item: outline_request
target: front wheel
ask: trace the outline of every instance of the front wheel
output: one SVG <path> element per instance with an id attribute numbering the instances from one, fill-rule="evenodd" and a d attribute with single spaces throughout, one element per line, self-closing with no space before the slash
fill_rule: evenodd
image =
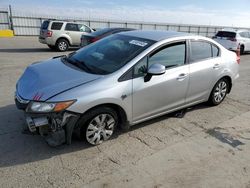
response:
<path id="1" fill-rule="evenodd" d="M 244 53 L 244 46 L 242 44 L 240 47 L 240 55 L 243 55 Z"/>
<path id="2" fill-rule="evenodd" d="M 224 79 L 219 80 L 215 85 L 211 93 L 208 101 L 209 103 L 210 104 L 214 106 L 218 105 L 223 101 L 227 94 L 229 89 L 229 84 L 227 80 L 223 78 Z"/>
<path id="3" fill-rule="evenodd" d="M 108 107 L 101 107 L 94 109 L 86 114 L 81 118 L 79 122 L 80 130 L 80 138 L 86 140 L 89 144 L 94 145 L 98 145 L 107 140 L 111 138 L 118 123 L 118 117 L 116 112 L 112 109 Z"/>

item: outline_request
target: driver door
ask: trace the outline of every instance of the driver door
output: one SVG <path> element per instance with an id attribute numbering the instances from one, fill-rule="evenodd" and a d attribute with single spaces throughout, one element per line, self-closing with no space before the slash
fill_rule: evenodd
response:
<path id="1" fill-rule="evenodd" d="M 158 49 L 148 56 L 144 58 L 134 66 L 133 77 L 133 112 L 133 123 L 137 123 L 143 120 L 149 119 L 155 116 L 162 114 L 167 111 L 184 105 L 187 90 L 189 81 L 189 66 L 186 62 L 186 47 L 187 49 L 186 41 L 180 41 L 178 42 L 172 43 Z M 149 66 L 156 63 L 161 64 L 165 66 L 166 70 L 165 74 L 152 76 L 150 80 L 145 82 L 144 79 L 148 68 Z"/>

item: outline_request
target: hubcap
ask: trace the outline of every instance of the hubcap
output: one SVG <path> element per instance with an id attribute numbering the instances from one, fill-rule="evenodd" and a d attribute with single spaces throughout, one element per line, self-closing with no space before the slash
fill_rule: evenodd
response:
<path id="1" fill-rule="evenodd" d="M 66 50 L 67 46 L 66 42 L 60 42 L 59 45 L 59 49 L 63 51 Z"/>
<path id="2" fill-rule="evenodd" d="M 107 114 L 99 114 L 99 115 L 93 118 L 88 125 L 86 132 L 86 138 L 89 143 L 93 145 L 97 145 L 108 139 L 112 136 L 114 129 L 115 124 L 115 120 L 111 115 Z"/>
<path id="3" fill-rule="evenodd" d="M 215 102 L 220 103 L 224 98 L 226 94 L 227 90 L 227 83 L 223 81 L 221 81 L 216 88 L 214 92 L 214 98 Z"/>

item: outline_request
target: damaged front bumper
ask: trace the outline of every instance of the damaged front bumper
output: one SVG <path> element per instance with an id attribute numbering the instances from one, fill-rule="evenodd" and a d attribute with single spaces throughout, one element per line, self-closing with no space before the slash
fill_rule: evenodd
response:
<path id="1" fill-rule="evenodd" d="M 44 137 L 47 143 L 51 146 L 57 146 L 65 143 L 67 144 L 71 144 L 71 140 L 75 125 L 80 115 L 78 114 L 67 111 L 63 111 L 65 112 L 55 113 L 47 113 L 43 114 L 31 113 L 25 113 L 25 117 L 29 130 L 33 133 L 37 133 Z"/>
<path id="2" fill-rule="evenodd" d="M 27 112 L 28 106 L 29 105 L 31 101 L 23 99 L 16 93 L 15 96 L 15 102 L 18 109 L 25 111 L 25 117 L 26 121 L 29 131 L 33 133 L 37 133 L 44 137 L 47 142 L 50 146 L 57 146 L 66 143 L 66 144 L 70 144 L 74 128 L 80 116 L 80 114 L 79 114 L 65 110 L 59 112 L 37 113 L 33 113 Z"/>

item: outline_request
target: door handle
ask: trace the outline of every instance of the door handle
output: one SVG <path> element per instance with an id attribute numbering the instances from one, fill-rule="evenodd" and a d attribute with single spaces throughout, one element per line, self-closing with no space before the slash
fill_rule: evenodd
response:
<path id="1" fill-rule="evenodd" d="M 187 73 L 184 73 L 180 74 L 177 78 L 178 81 L 181 81 L 185 79 L 188 75 Z"/>
<path id="2" fill-rule="evenodd" d="M 219 64 L 214 64 L 213 69 L 217 69 L 221 66 Z"/>

